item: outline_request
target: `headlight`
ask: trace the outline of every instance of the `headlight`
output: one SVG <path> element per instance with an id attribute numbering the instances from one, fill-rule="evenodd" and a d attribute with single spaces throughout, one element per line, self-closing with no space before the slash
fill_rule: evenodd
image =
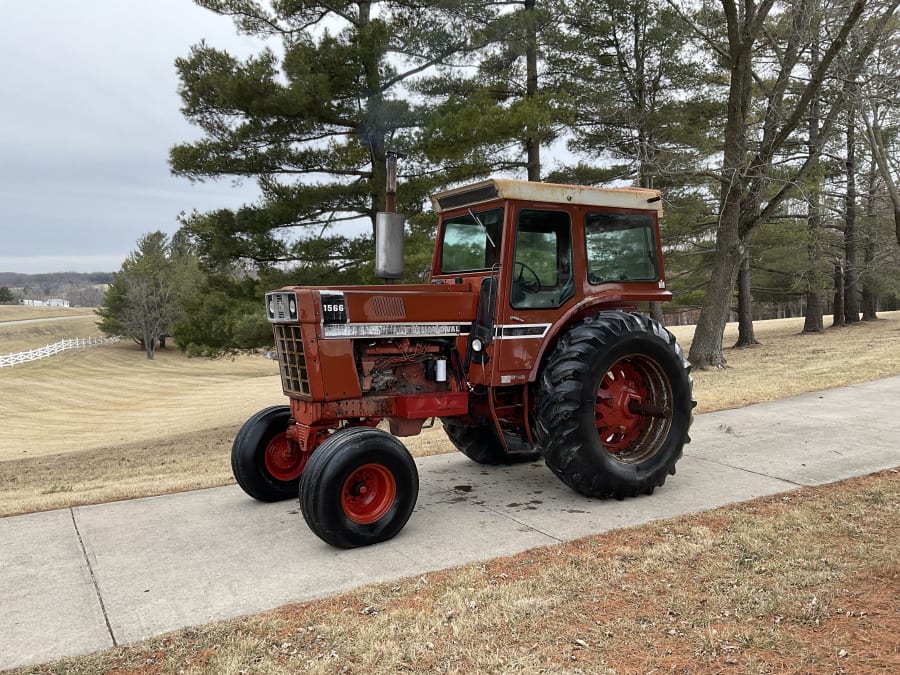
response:
<path id="1" fill-rule="evenodd" d="M 296 321 L 298 318 L 298 309 L 296 295 L 292 292 L 274 292 L 266 295 L 266 308 L 268 320 L 274 322 Z"/>

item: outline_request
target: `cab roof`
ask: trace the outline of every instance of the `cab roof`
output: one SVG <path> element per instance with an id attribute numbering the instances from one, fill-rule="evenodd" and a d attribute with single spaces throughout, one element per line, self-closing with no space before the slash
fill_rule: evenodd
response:
<path id="1" fill-rule="evenodd" d="M 650 189 L 629 187 L 617 188 L 607 188 L 535 182 L 492 178 L 487 180 L 438 193 L 432 196 L 431 201 L 436 212 L 440 212 L 499 199 L 508 199 L 524 201 L 582 205 L 657 211 L 661 216 L 662 210 L 661 191 Z"/>

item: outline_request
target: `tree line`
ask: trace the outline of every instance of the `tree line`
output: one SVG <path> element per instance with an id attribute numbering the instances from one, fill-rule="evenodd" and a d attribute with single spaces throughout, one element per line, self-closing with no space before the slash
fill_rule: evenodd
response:
<path id="1" fill-rule="evenodd" d="M 0 272 L 0 304 L 8 304 L 17 303 L 21 300 L 44 300 L 50 298 L 61 298 L 69 301 L 72 306 L 91 307 L 99 306 L 103 298 L 105 285 L 112 281 L 112 274 L 107 272 L 83 273 L 72 272 L 40 273 L 32 274 L 9 272 Z"/>
<path id="2" fill-rule="evenodd" d="M 826 308 L 842 323 L 872 318 L 900 295 L 900 197 L 898 193 L 898 0 L 621 0 L 474 2 L 468 0 L 264 3 L 253 0 L 196 0 L 208 10 L 233 18 L 237 30 L 258 40 L 259 52 L 243 60 L 202 41 L 177 61 L 183 115 L 203 132 L 199 140 L 178 144 L 169 153 L 173 173 L 198 182 L 225 178 L 256 181 L 259 199 L 238 209 L 186 214 L 172 242 L 151 234 L 169 262 L 161 267 L 190 288 L 172 288 L 178 310 L 162 322 L 188 350 L 219 351 L 270 339 L 258 308 L 264 290 L 288 283 L 365 283 L 373 280 L 371 227 L 349 235 L 347 225 L 368 222 L 384 207 L 387 153 L 402 152 L 398 208 L 408 216 L 408 274 L 412 280 L 428 266 L 435 222 L 427 208 L 428 193 L 490 175 L 593 185 L 635 185 L 662 189 L 666 203 L 663 235 L 669 280 L 678 304 L 701 307 L 689 359 L 699 368 L 725 365 L 721 333 L 736 308 L 740 319 L 740 344 L 753 344 L 753 303 L 777 303 L 801 307 L 810 331 L 822 330 Z M 139 256 L 126 262 L 107 297 L 122 299 L 127 278 L 140 274 Z"/>

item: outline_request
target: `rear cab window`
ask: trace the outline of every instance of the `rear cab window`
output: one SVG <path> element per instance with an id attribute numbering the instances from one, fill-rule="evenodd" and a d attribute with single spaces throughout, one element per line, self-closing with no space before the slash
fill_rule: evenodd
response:
<path id="1" fill-rule="evenodd" d="M 654 222 L 651 215 L 601 212 L 591 212 L 586 215 L 585 223 L 588 281 L 592 284 L 628 281 L 653 281 L 659 278 Z"/>

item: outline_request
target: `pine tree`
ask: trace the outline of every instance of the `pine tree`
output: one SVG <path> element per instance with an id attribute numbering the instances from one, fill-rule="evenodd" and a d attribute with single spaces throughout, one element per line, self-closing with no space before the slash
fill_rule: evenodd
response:
<path id="1" fill-rule="evenodd" d="M 258 204 L 187 217 L 184 227 L 197 241 L 201 257 L 222 261 L 245 261 L 255 267 L 267 267 L 308 258 L 310 241 L 330 235 L 341 256 L 355 244 L 338 226 L 361 220 L 374 223 L 375 214 L 385 208 L 386 155 L 390 151 L 415 152 L 423 111 L 405 92 L 410 80 L 423 71 L 443 63 L 467 46 L 467 5 L 463 2 L 434 4 L 427 11 L 417 2 L 276 3 L 272 10 L 254 0 L 202 0 L 198 3 L 220 14 L 233 16 L 240 31 L 277 43 L 242 61 L 205 43 L 196 44 L 188 57 L 177 60 L 184 115 L 204 132 L 200 140 L 175 146 L 171 151 L 172 172 L 198 181 L 226 176 L 256 180 L 263 196 Z M 407 200 L 421 202 L 422 180 L 406 186 Z"/>
<path id="2" fill-rule="evenodd" d="M 562 13 L 566 3 L 559 0 L 521 0 L 486 5 L 488 12 L 479 17 L 481 27 L 472 35 L 472 48 L 466 59 L 439 69 L 436 75 L 422 80 L 417 89 L 433 106 L 425 137 L 425 147 L 431 161 L 457 166 L 457 173 L 467 172 L 472 176 L 503 172 L 532 181 L 541 181 L 546 172 L 544 153 L 560 136 L 572 121 L 566 81 L 555 65 L 563 38 L 561 30 Z"/>
<path id="3" fill-rule="evenodd" d="M 102 318 L 97 324 L 105 335 L 123 335 L 132 339 L 145 351 L 147 358 L 152 360 L 161 340 L 170 335 L 177 316 L 176 287 L 173 262 L 170 257 L 168 238 L 163 232 L 157 231 L 143 236 L 138 241 L 137 249 L 129 255 L 107 290 L 102 304 L 97 313 Z"/>

